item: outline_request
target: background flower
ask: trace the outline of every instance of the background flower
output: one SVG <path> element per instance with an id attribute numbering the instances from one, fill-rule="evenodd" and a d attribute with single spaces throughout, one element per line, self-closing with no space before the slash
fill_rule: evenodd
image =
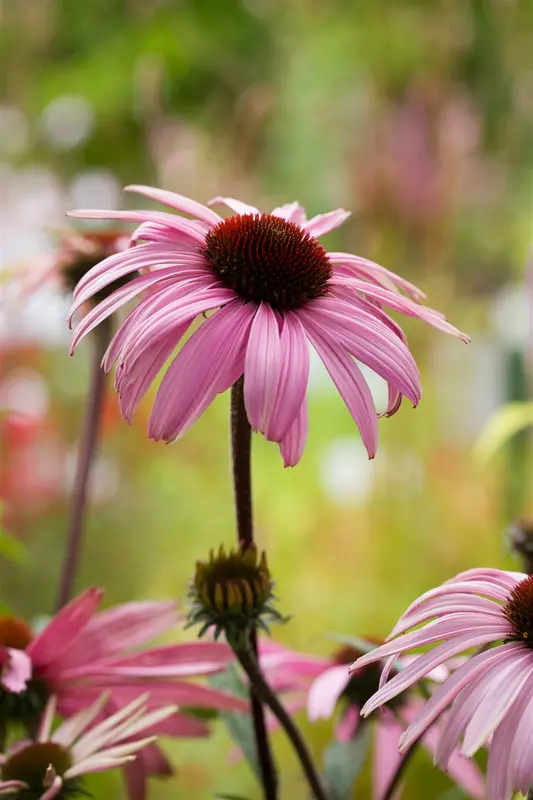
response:
<path id="1" fill-rule="evenodd" d="M 198 642 L 174 644 L 142 649 L 148 642 L 175 627 L 178 620 L 175 603 L 131 602 L 98 612 L 103 592 L 97 589 L 89 589 L 58 612 L 43 630 L 24 644 L 19 657 L 25 656 L 31 663 L 31 680 L 15 706 L 17 720 L 31 712 L 31 724 L 39 702 L 42 708 L 48 696 L 55 695 L 58 713 L 65 717 L 80 713 L 106 691 L 105 714 L 115 713 L 147 692 L 146 707 L 155 710 L 174 704 L 179 710 L 150 727 L 150 734 L 177 737 L 200 737 L 210 733 L 206 723 L 186 710 L 195 708 L 247 711 L 246 701 L 189 680 L 223 670 L 234 657 L 228 646 L 221 643 Z M 148 744 L 135 763 L 125 768 L 131 798 L 143 798 L 145 778 L 151 774 L 168 774 L 172 771 L 169 762 L 156 745 Z"/>
<path id="2" fill-rule="evenodd" d="M 142 696 L 98 724 L 93 724 L 101 714 L 108 698 L 104 695 L 89 706 L 51 732 L 56 706 L 56 698 L 51 696 L 44 711 L 36 741 L 19 742 L 10 752 L 0 755 L 0 793 L 22 800 L 52 800 L 57 797 L 65 798 L 83 793 L 80 777 L 91 773 L 110 770 L 133 762 L 141 750 L 154 741 L 154 737 L 146 736 L 147 731 L 175 713 L 176 708 L 172 706 L 163 707 L 155 711 L 148 712 L 145 702 L 148 696 Z"/>
<path id="3" fill-rule="evenodd" d="M 357 650 L 350 646 L 344 646 L 330 658 L 319 657 L 295 651 L 271 641 L 261 640 L 261 665 L 272 686 L 287 696 L 287 704 L 293 712 L 306 707 L 309 720 L 332 719 L 337 709 L 341 711 L 335 726 L 335 737 L 340 741 L 346 741 L 357 734 L 361 724 L 360 715 L 361 708 L 377 688 L 379 681 L 379 662 L 350 673 L 347 668 L 356 656 Z M 388 787 L 401 761 L 398 751 L 398 741 L 405 725 L 416 717 L 422 703 L 421 697 L 413 693 L 405 693 L 373 719 L 372 794 L 374 800 L 384 797 Z M 482 799 L 485 795 L 483 779 L 476 765 L 469 763 L 455 751 L 451 754 L 449 768 L 451 777 L 470 797 Z M 438 738 L 437 726 L 428 729 L 423 739 L 423 746 L 434 756 Z M 430 677 L 443 678 L 440 673 Z M 272 727 L 278 727 L 273 720 Z"/>
<path id="4" fill-rule="evenodd" d="M 404 753 L 428 728 L 451 703 L 451 709 L 441 730 L 435 757 L 437 762 L 445 769 L 450 767 L 450 760 L 458 741 L 462 739 L 460 750 L 465 757 L 472 757 L 481 746 L 488 746 L 487 787 L 489 800 L 508 800 L 516 790 L 526 794 L 533 780 L 533 760 L 529 746 L 533 682 L 533 577 L 518 573 L 485 568 L 469 570 L 418 598 L 402 616 L 391 634 L 391 641 L 357 660 L 350 671 L 361 669 L 381 659 L 388 659 L 381 679 L 382 685 L 361 711 L 366 717 L 378 707 L 390 701 L 437 666 L 471 648 L 481 648 L 438 687 L 400 738 L 400 752 Z M 420 646 L 435 645 L 386 682 L 397 656 Z M 487 649 L 487 645 L 501 642 L 497 647 Z"/>

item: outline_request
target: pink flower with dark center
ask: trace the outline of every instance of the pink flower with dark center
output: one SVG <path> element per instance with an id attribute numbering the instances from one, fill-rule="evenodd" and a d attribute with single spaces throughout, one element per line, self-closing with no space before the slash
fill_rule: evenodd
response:
<path id="1" fill-rule="evenodd" d="M 135 247 L 111 257 L 92 269 L 77 285 L 70 317 L 87 301 L 113 282 L 137 270 L 143 274 L 112 294 L 84 317 L 74 333 L 72 351 L 89 331 L 136 296 L 146 294 L 118 330 L 105 355 L 103 366 L 107 372 L 117 362 L 115 384 L 123 416 L 128 420 L 196 317 L 217 309 L 186 342 L 168 368 L 158 390 L 147 429 L 151 439 L 169 442 L 181 437 L 217 396 L 244 375 L 244 399 L 249 422 L 270 441 L 278 442 L 286 466 L 296 465 L 303 453 L 308 429 L 306 393 L 309 371 L 309 342 L 317 351 L 359 429 L 370 458 L 377 449 L 377 415 L 372 396 L 355 358 L 379 374 L 389 385 L 389 402 L 384 416 L 396 413 L 404 395 L 416 406 L 422 394 L 419 373 L 401 328 L 383 311 L 383 306 L 423 320 L 436 328 L 468 340 L 439 313 L 418 304 L 422 294 L 416 287 L 375 263 L 348 253 L 327 253 L 317 238 L 340 225 L 350 215 L 341 209 L 307 220 L 304 209 L 295 202 L 266 213 L 232 198 L 216 198 L 236 213 L 225 220 L 210 208 L 176 194 L 147 187 L 127 187 L 194 217 L 190 219 L 160 211 L 75 211 L 70 216 L 116 219 L 141 223 L 131 238 Z"/>
<path id="2" fill-rule="evenodd" d="M 90 706 L 79 713 L 52 732 L 52 726 L 56 709 L 56 698 L 52 696 L 44 710 L 36 741 L 19 742 L 10 752 L 0 755 L 0 795 L 22 800 L 51 800 L 84 794 L 81 782 L 82 776 L 92 773 L 106 771 L 135 762 L 138 752 L 153 743 L 155 737 L 147 735 L 147 731 L 174 714 L 177 707 L 169 706 L 149 712 L 146 703 L 148 695 L 140 697 L 113 715 L 94 725 L 101 716 L 107 700 L 104 694 Z"/>
<path id="3" fill-rule="evenodd" d="M 15 272 L 11 276 L 18 284 L 18 293 L 20 297 L 26 297 L 46 284 L 54 285 L 70 295 L 78 283 L 91 268 L 106 258 L 127 248 L 129 243 L 129 237 L 120 231 L 111 229 L 94 231 L 65 231 L 60 237 L 57 249 L 29 266 Z M 131 274 L 125 279 L 119 280 L 116 284 L 112 284 L 93 299 L 97 302 L 104 299 L 108 294 L 123 285 L 130 279 Z"/>
<path id="4" fill-rule="evenodd" d="M 331 719 L 337 708 L 340 712 L 334 736 L 341 741 L 346 741 L 355 736 L 361 725 L 360 710 L 379 687 L 380 664 L 373 663 L 350 674 L 347 666 L 362 652 L 350 646 L 345 646 L 330 658 L 318 657 L 297 652 L 265 639 L 260 645 L 261 666 L 272 688 L 287 696 L 286 706 L 293 712 L 306 708 L 309 720 Z M 384 797 L 401 761 L 398 751 L 398 741 L 405 725 L 415 718 L 422 704 L 419 696 L 406 692 L 396 698 L 374 721 L 372 770 L 373 780 L 373 800 L 379 800 Z M 453 751 L 450 762 L 450 772 L 455 781 L 473 798 L 484 798 L 483 781 L 477 767 Z M 438 737 L 437 729 L 434 725 L 425 732 L 422 745 L 434 755 Z M 271 722 L 271 727 L 277 727 L 277 722 Z M 433 678 L 443 678 L 436 673 Z M 444 676 L 449 673 L 443 669 Z"/>
<path id="5" fill-rule="evenodd" d="M 200 737 L 209 734 L 207 724 L 186 709 L 206 708 L 246 712 L 249 706 L 242 700 L 191 680 L 223 670 L 234 657 L 230 648 L 223 643 L 195 642 L 140 649 L 153 639 L 172 629 L 178 621 L 175 603 L 131 602 L 98 612 L 103 592 L 97 589 L 89 589 L 58 612 L 41 633 L 34 637 L 25 622 L 12 620 L 9 625 L 0 623 L 0 644 L 20 651 L 31 663 L 31 677 L 23 693 L 0 692 L 0 715 L 15 722 L 22 722 L 32 729 L 50 695 L 56 695 L 58 714 L 68 718 L 88 707 L 105 691 L 109 693 L 105 710 L 106 714 L 115 713 L 148 691 L 147 707 L 152 711 L 173 703 L 180 710 L 151 729 L 149 734 L 176 737 Z M 134 762 L 125 769 L 131 800 L 144 800 L 146 788 L 146 777 L 151 774 L 171 774 L 171 767 L 161 751 L 153 744 L 149 744 Z"/>
<path id="6" fill-rule="evenodd" d="M 404 753 L 451 704 L 450 710 L 441 729 L 435 757 L 436 763 L 445 769 L 449 767 L 451 755 L 460 741 L 461 754 L 471 758 L 483 746 L 488 747 L 487 782 L 488 800 L 509 800 L 515 790 L 526 794 L 533 783 L 533 752 L 531 746 L 533 725 L 533 576 L 487 568 L 469 570 L 419 597 L 398 621 L 387 643 L 357 660 L 350 670 L 359 670 L 383 659 L 387 660 L 381 679 L 381 686 L 363 707 L 362 714 L 366 716 L 404 691 L 437 666 L 471 648 L 478 648 L 475 653 L 440 685 L 400 738 L 400 752 Z M 388 681 L 392 666 L 398 656 L 414 649 L 430 645 L 430 649 Z"/>

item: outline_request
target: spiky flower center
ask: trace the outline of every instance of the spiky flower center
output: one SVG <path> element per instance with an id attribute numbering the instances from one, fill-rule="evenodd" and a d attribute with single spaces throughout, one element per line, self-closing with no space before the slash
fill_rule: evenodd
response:
<path id="1" fill-rule="evenodd" d="M 217 613 L 237 613 L 252 614 L 263 606 L 270 594 L 270 576 L 265 553 L 262 553 L 259 562 L 256 547 L 251 547 L 244 551 L 230 551 L 227 555 L 222 547 L 216 556 L 212 550 L 207 563 L 198 562 L 195 578 L 195 587 L 198 595 L 204 603 L 206 608 Z"/>
<path id="2" fill-rule="evenodd" d="M 533 649 L 533 576 L 529 576 L 523 580 L 511 591 L 509 599 L 503 607 L 503 613 L 511 627 L 511 639 L 522 642 Z"/>
<path id="3" fill-rule="evenodd" d="M 11 616 L 0 616 L 0 646 L 8 647 L 14 649 L 21 650 L 25 650 L 30 643 L 33 637 L 30 627 L 24 620 Z"/>
<path id="4" fill-rule="evenodd" d="M 41 798 L 45 790 L 51 786 L 55 775 L 62 777 L 72 764 L 71 758 L 67 749 L 53 742 L 44 742 L 42 743 L 33 743 L 22 747 L 15 752 L 4 762 L 0 768 L 2 780 L 6 781 L 15 780 L 25 783 L 29 787 L 27 791 L 22 791 L 16 796 L 25 800 L 33 800 L 33 798 Z"/>
<path id="5" fill-rule="evenodd" d="M 331 264 L 325 251 L 317 240 L 295 224 L 270 214 L 249 214 L 233 216 L 221 222 L 206 235 L 205 254 L 213 269 L 226 285 L 246 299 L 257 302 L 264 301 L 276 309 L 283 310 L 297 309 L 310 300 L 325 295 L 332 270 Z"/>
<path id="6" fill-rule="evenodd" d="M 383 662 L 377 662 L 366 666 L 353 673 L 341 696 L 349 704 L 360 708 L 378 691 L 380 678 L 383 667 Z M 363 650 L 347 645 L 338 650 L 334 657 L 335 662 L 340 665 L 350 665 L 364 654 Z M 404 703 L 406 696 L 405 692 L 387 703 L 388 707 L 399 707 Z"/>
<path id="7" fill-rule="evenodd" d="M 216 639 L 223 631 L 229 641 L 243 643 L 252 629 L 261 627 L 268 632 L 265 619 L 283 620 L 271 604 L 273 598 L 273 584 L 268 567 L 265 553 L 258 554 L 256 547 L 252 545 L 246 549 L 226 552 L 222 546 L 216 554 L 211 550 L 209 560 L 205 562 L 197 562 L 195 575 L 189 590 L 190 606 L 188 625 L 203 624 L 198 636 L 202 635 L 213 626 Z"/>

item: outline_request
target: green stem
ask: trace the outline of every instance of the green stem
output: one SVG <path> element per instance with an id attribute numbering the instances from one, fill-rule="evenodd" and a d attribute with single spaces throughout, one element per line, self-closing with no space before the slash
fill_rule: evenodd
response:
<path id="1" fill-rule="evenodd" d="M 231 392 L 231 430 L 233 475 L 238 543 L 244 551 L 254 543 L 253 528 L 251 474 L 251 427 L 248 420 L 244 404 L 244 385 L 242 377 L 233 386 Z M 252 722 L 265 800 L 278 800 L 278 781 L 269 741 L 263 703 L 256 691 L 252 687 L 251 698 Z M 257 641 L 255 633 L 251 638 L 251 644 L 254 654 L 257 654 Z"/>
<path id="2" fill-rule="evenodd" d="M 301 765 L 315 800 L 328 800 L 326 792 L 319 775 L 315 769 L 314 763 L 298 728 L 266 681 L 254 656 L 245 649 L 239 648 L 235 651 L 240 664 L 247 675 L 251 685 L 256 693 L 270 709 L 277 719 L 289 738 Z"/>
<path id="3" fill-rule="evenodd" d="M 72 505 L 65 553 L 60 578 L 56 609 L 61 609 L 72 597 L 82 547 L 89 481 L 92 463 L 96 450 L 99 429 L 105 394 L 105 375 L 101 368 L 101 362 L 109 342 L 111 334 L 111 322 L 109 318 L 101 323 L 93 333 L 93 360 L 89 391 L 87 400 L 85 420 L 78 457 L 72 500 Z"/>

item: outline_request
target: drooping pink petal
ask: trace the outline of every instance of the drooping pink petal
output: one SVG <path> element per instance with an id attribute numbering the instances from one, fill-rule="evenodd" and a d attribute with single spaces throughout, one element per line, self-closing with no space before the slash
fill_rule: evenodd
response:
<path id="1" fill-rule="evenodd" d="M 508 631 L 506 620 L 474 613 L 456 613 L 443 617 L 439 617 L 421 628 L 401 635 L 387 642 L 362 656 L 349 669 L 352 671 L 385 658 L 432 644 L 442 640 L 460 636 L 470 631 L 474 634 L 479 630 L 489 628 L 495 632 L 496 638 L 505 638 Z"/>
<path id="2" fill-rule="evenodd" d="M 256 309 L 255 304 L 245 303 L 241 300 L 234 300 L 203 323 L 178 354 L 168 369 L 159 388 L 149 421 L 149 436 L 156 440 L 172 441 L 182 434 L 208 406 L 217 394 L 226 390 L 234 379 L 236 368 L 244 370 L 244 355 L 246 342 Z M 210 369 L 205 368 L 206 363 L 210 365 Z"/>
<path id="3" fill-rule="evenodd" d="M 308 415 L 307 400 L 304 400 L 297 415 L 296 419 L 287 433 L 282 439 L 280 443 L 280 452 L 284 462 L 284 467 L 291 467 L 300 462 L 307 439 L 308 431 Z"/>
<path id="4" fill-rule="evenodd" d="M 322 214 L 317 215 L 304 223 L 300 226 L 311 235 L 317 238 L 340 226 L 351 216 L 351 212 L 346 211 L 343 209 L 336 209 L 336 210 Z"/>
<path id="5" fill-rule="evenodd" d="M 432 695 L 430 707 L 421 709 L 418 715 L 409 721 L 411 725 L 417 726 L 422 718 L 435 718 L 453 699 L 453 703 L 444 724 L 435 754 L 435 763 L 446 770 L 450 759 L 470 719 L 486 690 L 486 678 L 494 669 L 499 667 L 499 662 L 507 660 L 507 649 L 505 645 L 474 657 L 462 667 Z"/>
<path id="6" fill-rule="evenodd" d="M 0 646 L 0 686 L 13 693 L 20 693 L 25 690 L 28 682 L 32 676 L 32 663 L 27 653 L 21 650 L 11 648 L 7 648 Z"/>
<path id="7" fill-rule="evenodd" d="M 439 313 L 430 308 L 418 304 L 412 300 L 382 287 L 372 285 L 361 280 L 348 278 L 334 274 L 331 282 L 343 285 L 350 285 L 356 290 L 368 298 L 375 299 L 380 303 L 408 316 L 420 319 L 438 330 L 456 336 L 465 342 L 470 342 L 470 338 L 453 326 Z"/>
<path id="8" fill-rule="evenodd" d="M 190 322 L 186 322 L 174 329 L 171 336 L 163 339 L 163 341 L 157 340 L 145 350 L 133 368 L 128 372 L 117 369 L 117 379 L 115 383 L 115 387 L 119 394 L 119 408 L 124 419 L 130 423 L 137 408 L 158 374 L 171 356 L 178 342 L 188 329 Z"/>
<path id="9" fill-rule="evenodd" d="M 448 771 L 454 782 L 470 796 L 476 800 L 483 800 L 485 796 L 485 787 L 482 774 L 476 763 L 462 756 L 457 746 L 457 737 L 449 757 Z M 422 738 L 421 742 L 431 755 L 435 757 L 439 740 L 439 728 L 437 723 L 428 728 Z M 401 715 L 403 720 L 410 724 L 415 718 L 424 702 L 419 698 L 413 698 L 402 710 Z"/>
<path id="10" fill-rule="evenodd" d="M 205 261 L 197 249 L 174 243 L 156 243 L 148 242 L 111 255 L 94 266 L 81 278 L 73 292 L 73 297 L 75 301 L 81 297 L 82 304 L 96 292 L 128 274 L 137 271 L 141 273 L 174 266 L 178 275 L 183 268 L 205 268 Z"/>
<path id="11" fill-rule="evenodd" d="M 193 200 L 173 192 L 158 189 L 153 187 L 141 185 L 130 185 L 125 187 L 124 191 L 140 194 L 162 204 L 195 217 L 212 225 L 218 224 L 222 219 L 219 215 L 206 206 Z"/>
<path id="12" fill-rule="evenodd" d="M 301 317 L 308 322 L 310 317 L 320 323 L 352 355 L 368 366 L 396 389 L 402 392 L 416 407 L 421 395 L 421 384 L 417 365 L 407 346 L 386 326 L 370 314 L 360 310 L 355 315 L 353 309 L 346 303 L 324 297 L 309 304 L 310 308 L 301 312 Z"/>
<path id="13" fill-rule="evenodd" d="M 468 580 L 479 581 L 489 581 L 494 584 L 510 591 L 515 588 L 517 584 L 528 577 L 526 573 L 514 571 L 506 571 L 493 568 L 473 568 L 457 574 L 457 575 L 445 582 L 446 584 L 455 583 L 461 583 Z"/>
<path id="14" fill-rule="evenodd" d="M 122 210 L 118 211 L 87 209 L 78 209 L 67 213 L 67 216 L 74 218 L 89 219 L 114 219 L 129 222 L 150 222 L 163 223 L 181 234 L 182 241 L 189 244 L 204 246 L 206 237 L 189 220 L 166 212 L 143 210 Z"/>
<path id="15" fill-rule="evenodd" d="M 221 642 L 205 642 L 185 642 L 158 647 L 136 653 L 130 656 L 124 656 L 112 663 L 116 664 L 142 666 L 169 665 L 188 665 L 194 668 L 197 674 L 202 674 L 204 667 L 211 673 L 213 665 L 224 667 L 235 660 L 233 652 L 229 646 Z M 145 641 L 150 637 L 146 636 Z"/>
<path id="16" fill-rule="evenodd" d="M 418 625 L 439 616 L 455 613 L 482 612 L 488 616 L 502 620 L 502 614 L 501 605 L 494 601 L 487 598 L 458 593 L 451 598 L 436 598 L 425 603 L 418 612 L 414 612 L 408 616 L 403 618 L 397 623 L 391 636 L 397 636 Z"/>
<path id="17" fill-rule="evenodd" d="M 247 344 L 244 368 L 244 401 L 249 422 L 254 430 L 258 430 L 270 439 L 271 422 L 277 396 L 282 360 L 279 326 L 277 316 L 269 305 L 263 302 L 259 304 L 251 326 Z"/>
<path id="18" fill-rule="evenodd" d="M 207 205 L 210 206 L 217 204 L 224 204 L 240 215 L 257 214 L 262 213 L 255 207 L 233 198 L 217 196 L 208 201 Z"/>
<path id="19" fill-rule="evenodd" d="M 342 742 L 348 742 L 354 737 L 358 729 L 360 721 L 360 709 L 356 706 L 351 704 L 347 708 L 335 728 L 335 740 Z"/>
<path id="20" fill-rule="evenodd" d="M 474 712 L 465 730 L 462 750 L 465 756 L 470 757 L 485 743 L 507 713 L 521 690 L 523 685 L 533 672 L 533 654 L 528 648 L 524 655 L 517 655 L 499 668 L 498 673 L 494 673 L 484 695 L 483 700 Z"/>
<path id="21" fill-rule="evenodd" d="M 139 756 L 124 766 L 124 774 L 127 793 L 129 800 L 147 800 L 148 796 L 147 773 L 143 764 L 142 758 Z"/>
<path id="22" fill-rule="evenodd" d="M 373 800 L 382 800 L 388 787 L 398 768 L 401 760 L 398 750 L 398 741 L 403 729 L 402 724 L 396 720 L 393 714 L 387 709 L 383 709 L 375 725 L 375 749 L 372 767 L 373 782 L 372 787 L 372 794 Z M 395 793 L 394 798 L 398 798 L 401 793 L 401 785 L 399 791 Z"/>
<path id="23" fill-rule="evenodd" d="M 317 323 L 310 315 L 305 318 L 304 326 L 307 335 L 328 371 L 357 426 L 370 459 L 374 457 L 376 452 L 378 439 L 377 416 L 371 392 L 359 368 L 348 353 L 338 344 L 324 327 Z"/>
<path id="24" fill-rule="evenodd" d="M 446 640 L 421 656 L 414 662 L 403 669 L 400 673 L 396 675 L 371 698 L 362 709 L 362 715 L 367 716 L 374 710 L 387 702 L 424 677 L 432 670 L 449 659 L 463 652 L 467 649 L 495 641 L 501 638 L 501 631 L 493 626 L 486 626 L 486 628 L 477 628 L 475 632 L 470 631 L 462 635 L 457 635 L 450 640 Z"/>
<path id="25" fill-rule="evenodd" d="M 285 312 L 283 320 L 283 326 L 280 337 L 281 361 L 278 388 L 267 437 L 274 441 L 280 442 L 288 432 L 297 418 L 299 412 L 305 399 L 309 374 L 309 346 L 304 329 L 297 313 L 291 312 Z"/>
<path id="26" fill-rule="evenodd" d="M 144 601 L 124 603 L 97 613 L 89 621 L 84 629 L 82 641 L 75 641 L 64 658 L 70 665 L 87 663 L 87 653 L 91 652 L 91 662 L 116 656 L 124 651 L 141 645 L 161 635 L 177 624 L 178 619 L 176 603 L 172 602 L 155 602 Z"/>
<path id="27" fill-rule="evenodd" d="M 173 340 L 176 346 L 191 322 L 200 314 L 228 303 L 236 298 L 233 291 L 213 285 L 198 288 L 197 284 L 187 282 L 174 290 L 173 297 L 166 292 L 158 310 L 153 304 L 140 312 L 127 338 L 123 343 L 120 355 L 119 364 L 128 380 L 134 375 L 133 370 L 149 348 L 152 352 L 156 341 Z M 123 383 L 117 380 L 117 387 Z"/>
<path id="28" fill-rule="evenodd" d="M 438 687 L 430 699 L 423 707 L 418 717 L 403 734 L 400 743 L 400 751 L 406 751 L 410 746 L 448 706 L 469 683 L 469 682 L 485 672 L 487 664 L 500 669 L 513 660 L 514 652 L 504 645 L 487 652 L 491 655 L 482 653 L 469 660 L 446 681 Z M 478 697 L 478 703 L 482 698 L 486 687 L 480 682 L 479 687 L 481 691 Z M 428 654 L 424 654 L 421 658 L 427 658 Z"/>
<path id="29" fill-rule="evenodd" d="M 168 227 L 165 223 L 152 221 L 141 223 L 132 233 L 130 239 L 130 247 L 137 246 L 139 242 L 146 243 L 161 243 L 167 245 L 178 246 L 191 252 L 197 251 L 197 245 L 190 243 L 185 245 L 182 233 L 175 229 Z"/>
<path id="30" fill-rule="evenodd" d="M 207 280 L 212 277 L 205 264 L 203 257 L 195 253 L 175 253 L 167 251 L 167 255 L 154 256 L 143 248 L 157 248 L 159 245 L 145 244 L 118 254 L 122 258 L 117 262 L 106 264 L 113 256 L 100 263 L 85 275 L 86 280 L 81 286 L 81 280 L 74 291 L 74 301 L 68 315 L 69 323 L 75 312 L 88 300 L 103 289 L 109 286 L 115 281 L 132 272 L 140 270 L 147 271 L 149 275 L 140 275 L 133 279 L 137 281 L 136 286 L 140 285 L 144 289 L 150 289 L 150 283 L 144 286 L 140 279 L 149 277 L 153 275 L 161 279 L 174 277 L 178 279 L 203 278 Z M 101 266 L 106 267 L 102 272 Z"/>
<path id="31" fill-rule="evenodd" d="M 156 273 L 140 276 L 114 292 L 89 311 L 77 327 L 70 348 L 71 355 L 79 343 L 85 336 L 104 320 L 136 296 L 146 289 L 157 284 L 161 283 L 160 288 L 168 288 L 176 283 L 176 288 L 186 282 L 190 286 L 202 285 L 201 280 L 194 283 L 184 280 L 182 276 L 176 276 L 174 268 L 166 270 L 161 270 L 162 275 Z M 188 277 L 194 280 L 194 276 L 189 273 Z"/>
<path id="32" fill-rule="evenodd" d="M 171 338 L 177 343 L 180 339 L 174 336 L 174 328 L 190 322 L 194 318 L 191 314 L 194 301 L 199 298 L 211 298 L 211 285 L 206 286 L 193 280 L 187 280 L 182 283 L 173 283 L 168 286 L 158 286 L 131 311 L 112 339 L 102 361 L 102 366 L 108 373 L 116 360 L 123 366 L 129 354 L 136 363 L 143 353 L 135 348 L 135 344 L 147 330 L 152 334 L 145 346 L 153 348 L 157 340 Z M 173 312 L 179 317 L 172 317 L 173 324 L 168 324 L 168 315 Z"/>
<path id="33" fill-rule="evenodd" d="M 193 707 L 210 708 L 241 713 L 249 713 L 249 702 L 230 694 L 199 684 L 178 680 L 162 680 L 154 681 L 148 684 L 133 680 L 129 682 L 116 680 L 116 689 L 106 676 L 99 683 L 96 679 L 91 685 L 96 687 L 100 686 L 100 691 L 110 686 L 113 687 L 113 701 L 116 706 L 121 708 L 137 699 L 146 688 L 149 692 L 148 707 L 153 708 L 167 707 L 169 703 L 184 707 Z"/>
<path id="34" fill-rule="evenodd" d="M 95 588 L 90 588 L 69 603 L 55 615 L 44 629 L 28 646 L 26 650 L 34 665 L 40 671 L 44 670 L 58 662 L 59 658 L 89 621 L 98 608 L 103 595 L 103 591 Z"/>
<path id="35" fill-rule="evenodd" d="M 315 679 L 309 690 L 307 705 L 308 716 L 311 721 L 315 721 L 322 718 L 326 719 L 330 718 L 340 697 L 350 680 L 350 676 L 347 665 L 343 664 L 342 665 L 332 666 Z"/>
<path id="36" fill-rule="evenodd" d="M 41 800 L 53 800 L 60 795 L 63 785 L 63 779 L 57 774 L 53 779 L 52 783 L 41 796 Z"/>
<path id="37" fill-rule="evenodd" d="M 505 603 L 510 593 L 491 582 L 478 580 L 476 581 L 472 580 L 453 584 L 447 583 L 427 591 L 413 602 L 399 620 L 406 619 L 416 612 L 424 605 L 426 601 L 436 598 L 450 597 L 450 602 L 453 603 L 454 599 L 454 595 L 462 594 L 477 595 L 483 595 Z M 395 636 L 395 628 L 387 638 L 389 639 Z M 480 611 L 485 609 L 480 605 Z"/>
<path id="38" fill-rule="evenodd" d="M 521 724 L 524 719 L 524 714 L 533 709 L 531 685 L 524 692 L 518 695 L 510 712 L 506 716 L 496 730 L 490 744 L 487 766 L 487 800 L 497 800 L 511 798 L 514 789 L 523 789 L 522 793 L 526 795 L 533 778 L 533 766 L 530 745 L 531 718 L 528 714 L 525 730 Z M 524 770 L 517 769 L 518 765 L 514 760 L 512 755 L 517 745 L 520 753 L 520 740 L 516 740 L 516 735 L 519 731 L 523 734 L 526 730 L 527 753 Z"/>
<path id="39" fill-rule="evenodd" d="M 491 743 L 489 756 L 507 760 L 507 772 L 510 786 L 521 791 L 525 795 L 533 782 L 533 760 L 531 754 L 531 716 L 533 709 L 533 673 L 524 686 L 507 715 L 495 733 Z M 502 751 L 506 739 L 509 743 L 508 761 Z"/>
<path id="40" fill-rule="evenodd" d="M 419 288 L 377 263 L 353 254 L 338 252 L 330 252 L 327 256 L 334 266 L 334 272 L 339 275 L 350 277 L 358 276 L 391 290 L 401 289 L 416 301 L 423 300 L 426 296 Z"/>
<path id="41" fill-rule="evenodd" d="M 306 221 L 306 216 L 305 209 L 297 202 L 293 202 L 275 208 L 271 213 L 273 215 L 294 223 L 302 227 Z"/>

